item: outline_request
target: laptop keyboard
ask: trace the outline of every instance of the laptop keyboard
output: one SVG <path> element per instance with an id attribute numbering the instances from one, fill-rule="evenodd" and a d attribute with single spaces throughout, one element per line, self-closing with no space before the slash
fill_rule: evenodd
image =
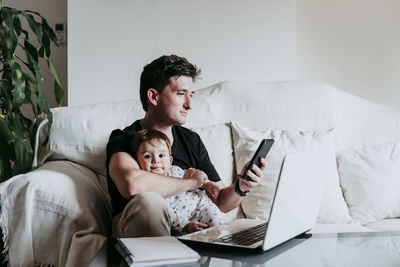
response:
<path id="1" fill-rule="evenodd" d="M 214 242 L 225 243 L 233 244 L 236 245 L 247 246 L 251 245 L 259 241 L 264 239 L 268 223 L 265 223 L 258 225 L 238 232 L 221 237 L 215 240 Z"/>

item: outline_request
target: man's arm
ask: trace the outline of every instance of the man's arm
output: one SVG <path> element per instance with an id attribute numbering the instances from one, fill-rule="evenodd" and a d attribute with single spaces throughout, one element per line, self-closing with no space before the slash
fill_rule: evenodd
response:
<path id="1" fill-rule="evenodd" d="M 216 199 L 213 195 L 206 191 L 208 195 L 214 203 L 218 206 L 221 211 L 225 213 L 230 211 L 239 206 L 243 197 L 236 193 L 235 188 L 235 184 L 226 187 L 221 180 L 213 183 L 218 189 L 219 193 Z M 249 191 L 253 189 L 259 182 L 263 175 L 262 171 L 265 167 L 265 162 L 264 158 L 261 158 L 261 164 L 260 168 L 254 164 L 251 169 L 256 173 L 254 173 L 249 170 L 247 173 L 251 180 L 239 179 L 239 187 L 242 192 Z M 196 133 L 198 142 L 198 148 L 197 152 L 200 156 L 200 159 L 198 169 L 205 171 L 211 179 L 215 174 L 218 178 L 215 168 L 212 164 L 208 154 L 207 150 L 200 137 Z M 241 173 L 243 173 L 249 162 L 243 168 Z"/>
<path id="2" fill-rule="evenodd" d="M 235 191 L 234 185 L 227 186 L 223 185 L 225 184 L 221 181 L 215 183 L 220 189 L 219 194 L 215 202 L 215 203 L 221 211 L 225 213 L 230 211 L 239 206 L 241 202 L 242 198 Z"/>
<path id="3" fill-rule="evenodd" d="M 215 202 L 221 211 L 225 213 L 230 211 L 239 206 L 241 202 L 243 197 L 240 196 L 235 190 L 235 182 L 231 185 L 226 187 L 222 181 L 220 181 L 215 184 L 220 188 L 219 194 Z M 255 173 L 254 173 L 249 170 L 247 174 L 251 179 L 251 181 L 242 179 L 239 176 L 239 187 L 242 192 L 247 191 L 251 191 L 259 182 L 263 177 L 263 171 L 265 167 L 265 160 L 261 157 L 261 168 L 253 164 L 252 169 Z M 246 163 L 242 171 L 242 173 L 247 166 Z"/>
<path id="4" fill-rule="evenodd" d="M 110 175 L 120 193 L 124 198 L 129 199 L 141 192 L 154 192 L 159 194 L 164 197 L 174 195 L 188 190 L 192 190 L 198 188 L 207 180 L 207 176 L 204 177 L 196 176 L 189 179 L 180 179 L 164 176 L 141 170 L 138 164 L 134 158 L 132 158 L 130 154 L 125 152 L 117 152 L 110 157 L 109 168 Z"/>

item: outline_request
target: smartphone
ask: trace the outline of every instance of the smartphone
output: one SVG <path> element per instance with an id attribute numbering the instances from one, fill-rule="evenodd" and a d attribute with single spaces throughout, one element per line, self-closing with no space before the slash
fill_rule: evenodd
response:
<path id="1" fill-rule="evenodd" d="M 253 156 L 248 166 L 244 171 L 242 174 L 242 179 L 251 180 L 251 178 L 246 174 L 248 170 L 254 171 L 251 170 L 251 166 L 254 164 L 258 166 L 259 168 L 261 165 L 260 161 L 262 156 L 262 158 L 265 158 L 266 157 L 270 150 L 274 142 L 274 140 L 272 139 L 263 139 L 260 144 L 257 150 Z"/>

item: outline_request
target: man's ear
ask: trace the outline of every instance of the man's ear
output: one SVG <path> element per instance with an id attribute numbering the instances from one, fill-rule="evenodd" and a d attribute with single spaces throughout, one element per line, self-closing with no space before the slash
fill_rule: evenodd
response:
<path id="1" fill-rule="evenodd" d="M 159 95 L 158 91 L 152 88 L 148 89 L 147 93 L 147 97 L 150 104 L 154 105 L 154 106 L 158 104 L 159 96 Z"/>
<path id="2" fill-rule="evenodd" d="M 173 159 L 172 155 L 171 157 L 170 155 L 170 163 L 172 166 Z"/>

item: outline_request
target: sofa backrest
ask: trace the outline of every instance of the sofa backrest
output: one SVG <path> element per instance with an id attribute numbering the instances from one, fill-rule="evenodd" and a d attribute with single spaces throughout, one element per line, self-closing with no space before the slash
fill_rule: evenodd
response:
<path id="1" fill-rule="evenodd" d="M 186 127 L 200 129 L 200 133 L 206 131 L 209 137 L 210 129 L 203 128 L 234 121 L 255 130 L 301 130 L 306 131 L 335 129 L 337 149 L 344 149 L 363 144 L 378 143 L 400 139 L 400 115 L 399 111 L 369 102 L 341 91 L 325 83 L 296 81 L 284 82 L 237 82 L 229 81 L 219 83 L 203 89 L 197 90 L 193 98 L 193 109 L 190 113 Z M 46 149 L 40 149 L 37 158 L 39 166 L 45 159 L 65 159 L 80 163 L 100 173 L 105 175 L 105 147 L 112 129 L 128 127 L 134 120 L 143 117 L 144 113 L 139 98 L 131 100 L 52 109 L 54 120 L 52 127 L 49 145 Z M 220 155 L 212 156 L 219 149 L 208 148 L 212 158 L 220 158 Z M 232 140 L 219 140 L 225 142 L 224 147 L 232 147 Z M 205 143 L 215 144 L 215 140 L 204 140 Z M 225 173 L 236 172 L 221 167 Z M 219 138 L 214 133 L 213 138 Z"/>
<path id="2" fill-rule="evenodd" d="M 336 139 L 336 151 L 358 148 L 367 145 L 374 145 L 387 143 L 400 139 L 400 111 L 394 108 L 378 104 L 350 94 L 335 88 L 333 92 L 334 106 L 333 110 Z"/>
<path id="3" fill-rule="evenodd" d="M 244 215 L 250 218 L 261 218 L 273 194 L 273 182 L 279 172 L 284 156 L 288 153 L 328 151 L 332 152 L 332 164 L 336 166 L 334 152 L 367 144 L 379 144 L 400 139 L 400 111 L 373 103 L 343 92 L 324 83 L 295 81 L 297 82 L 222 82 L 197 91 L 193 98 L 193 109 L 190 113 L 186 126 L 199 134 L 206 146 L 212 161 L 225 184 L 230 184 L 253 153 L 261 138 L 274 138 L 276 141 L 267 159 L 268 168 L 264 171 L 264 180 L 245 198 L 240 207 L 224 215 L 227 221 Z M 91 169 L 99 174 L 105 175 L 105 149 L 111 131 L 117 128 L 123 128 L 144 115 L 139 99 L 52 109 L 54 118 L 48 147 L 37 149 L 34 164 L 39 165 L 45 161 L 63 159 L 76 162 Z M 326 176 L 330 178 L 318 221 L 326 223 L 348 223 L 351 219 L 339 183 L 337 171 L 334 167 Z M 98 176 L 104 187 L 106 178 Z M 41 124 L 40 133 L 46 130 L 45 124 Z M 39 135 L 36 140 L 44 140 Z"/>
<path id="4" fill-rule="evenodd" d="M 209 125 L 221 123 L 229 121 L 234 121 L 253 129 L 262 130 L 278 129 L 287 130 L 326 130 L 333 127 L 333 98 L 332 96 L 333 88 L 326 84 L 318 82 L 302 82 L 298 81 L 282 82 L 239 82 L 229 81 L 220 83 L 197 91 L 193 98 L 193 109 L 186 124 L 188 127 Z"/>

